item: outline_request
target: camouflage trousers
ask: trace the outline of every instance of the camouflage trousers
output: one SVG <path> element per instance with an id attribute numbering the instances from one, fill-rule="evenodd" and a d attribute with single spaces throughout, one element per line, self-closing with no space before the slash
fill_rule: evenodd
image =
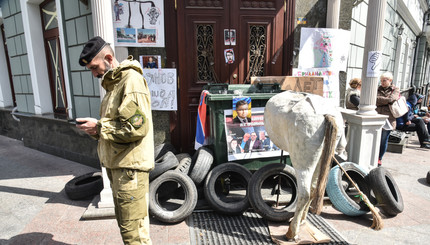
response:
<path id="1" fill-rule="evenodd" d="M 150 173 L 131 169 L 106 169 L 109 180 L 110 180 L 115 208 L 115 214 L 124 244 L 131 245 L 143 244 L 150 245 L 152 244 L 149 234 L 148 198 L 149 186 L 149 174 Z"/>

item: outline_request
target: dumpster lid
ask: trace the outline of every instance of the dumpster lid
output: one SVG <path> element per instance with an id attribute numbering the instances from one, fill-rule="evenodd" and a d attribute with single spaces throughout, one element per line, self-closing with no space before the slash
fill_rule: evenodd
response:
<path id="1" fill-rule="evenodd" d="M 276 93 L 281 92 L 280 85 L 276 83 L 272 84 L 265 84 L 261 83 L 253 84 L 228 84 L 224 83 L 220 84 L 221 83 L 214 84 L 210 83 L 203 87 L 204 89 L 209 91 L 209 93 L 206 97 L 208 101 L 223 100 L 230 99 L 234 96 L 249 96 L 255 99 L 267 99 L 271 97 Z"/>

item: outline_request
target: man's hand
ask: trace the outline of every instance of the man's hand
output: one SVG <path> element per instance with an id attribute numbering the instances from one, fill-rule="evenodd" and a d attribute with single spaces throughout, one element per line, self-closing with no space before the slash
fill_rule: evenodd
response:
<path id="1" fill-rule="evenodd" d="M 97 133 L 97 124 L 98 120 L 94 118 L 90 118 L 86 117 L 88 118 L 76 118 L 76 123 L 77 121 L 76 127 L 81 130 L 85 132 L 90 135 L 96 135 Z M 82 123 L 83 124 L 78 124 L 78 123 Z"/>
<path id="2" fill-rule="evenodd" d="M 410 125 L 411 123 L 411 121 L 407 121 L 406 124 L 406 125 Z"/>

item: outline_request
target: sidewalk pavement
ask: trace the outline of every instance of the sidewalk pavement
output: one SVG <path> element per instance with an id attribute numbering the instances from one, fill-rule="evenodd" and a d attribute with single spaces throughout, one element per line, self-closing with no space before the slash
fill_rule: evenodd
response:
<path id="1" fill-rule="evenodd" d="M 82 220 L 81 217 L 92 200 L 85 200 L 73 201 L 68 199 L 64 191 L 65 184 L 74 177 L 97 170 L 86 166 L 25 147 L 22 142 L 0 135 L 0 204 L 0 245 L 13 244 L 81 244 L 85 245 L 110 244 L 122 244 L 118 228 L 115 219 Z M 339 232 L 350 244 L 427 244 L 430 239 L 430 186 L 425 182 L 426 175 L 430 168 L 430 150 L 420 149 L 415 135 L 402 154 L 387 152 L 383 160 L 383 166 L 387 168 L 394 177 L 401 191 L 405 208 L 403 212 L 395 217 L 383 217 L 385 227 L 379 231 L 375 231 L 369 228 L 372 222 L 372 217 L 370 213 L 360 217 L 349 217 L 341 213 L 330 206 L 325 206 L 321 216 Z M 151 237 L 154 245 L 165 245 L 174 244 L 181 245 L 190 244 L 189 227 L 185 221 L 178 224 L 165 224 L 151 219 Z"/>

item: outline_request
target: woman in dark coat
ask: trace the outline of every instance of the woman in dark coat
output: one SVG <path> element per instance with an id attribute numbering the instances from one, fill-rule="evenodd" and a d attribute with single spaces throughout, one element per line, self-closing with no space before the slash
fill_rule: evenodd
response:
<path id="1" fill-rule="evenodd" d="M 392 129 L 396 129 L 396 119 L 391 112 L 389 108 L 389 104 L 393 104 L 400 96 L 400 90 L 392 84 L 393 76 L 391 72 L 386 72 L 380 76 L 380 81 L 381 83 L 377 90 L 376 111 L 380 114 L 388 116 L 388 120 Z M 387 149 L 389 136 L 392 130 L 388 130 L 382 129 L 381 136 L 381 140 L 379 152 L 378 162 L 378 166 L 381 166 L 381 160 Z"/>

